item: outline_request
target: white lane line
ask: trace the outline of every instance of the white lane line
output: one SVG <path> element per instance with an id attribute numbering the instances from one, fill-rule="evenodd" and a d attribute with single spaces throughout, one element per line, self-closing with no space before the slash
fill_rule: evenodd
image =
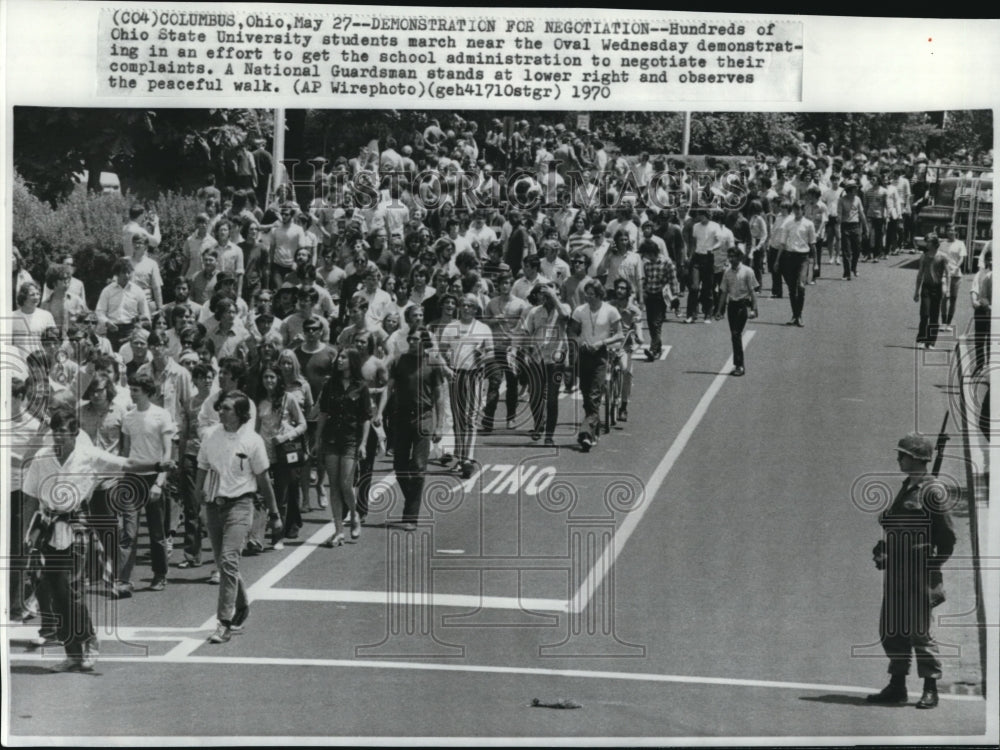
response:
<path id="1" fill-rule="evenodd" d="M 589 572 L 587 576 L 570 601 L 570 612 L 580 613 L 585 609 L 624 548 L 631 535 L 639 525 L 667 475 L 671 470 L 706 413 L 713 399 L 731 376 L 730 372 L 733 367 L 733 360 L 731 355 L 721 370 L 716 376 L 676 438 L 654 471 L 645 487 L 645 501 L 635 510 L 629 513 L 615 533 L 611 541 Z M 746 331 L 743 336 L 743 345 L 745 350 L 756 331 Z"/>
<path id="2" fill-rule="evenodd" d="M 310 555 L 324 541 L 333 533 L 335 527 L 332 520 L 315 531 L 303 544 L 296 548 L 246 590 L 249 602 L 259 598 L 276 583 L 287 575 Z M 204 641 L 198 640 L 187 640 L 180 643 L 165 655 L 172 658 L 186 658 L 203 645 Z M 197 630 L 210 632 L 215 628 L 217 620 L 216 616 L 212 614 Z"/>
<path id="3" fill-rule="evenodd" d="M 109 628 L 106 624 L 96 626 L 97 636 L 104 640 L 147 641 L 173 641 L 184 640 L 195 634 L 203 633 L 204 629 L 192 627 L 125 626 L 116 625 Z M 8 640 L 23 640 L 36 637 L 39 628 L 25 625 L 18 625 L 3 629 Z"/>
<path id="4" fill-rule="evenodd" d="M 602 679 L 640 682 L 703 685 L 733 687 L 781 689 L 815 692 L 866 694 L 873 692 L 872 687 L 816 683 L 809 683 L 646 673 L 500 666 L 370 660 L 231 656 L 193 656 L 178 658 L 169 654 L 161 656 L 101 656 L 100 662 L 180 663 L 187 664 L 270 666 L 316 666 L 321 667 L 477 673 L 494 675 L 503 674 L 545 676 L 579 679 Z M 954 694 L 941 691 L 939 697 L 943 700 L 985 702 L 983 696 Z M 11 654 L 11 661 L 41 661 L 37 654 Z"/>
<path id="5" fill-rule="evenodd" d="M 665 360 L 672 348 L 669 344 L 663 347 L 660 357 L 659 355 L 659 360 L 661 361 Z"/>
<path id="6" fill-rule="evenodd" d="M 255 600 L 310 602 L 345 602 L 367 604 L 394 604 L 402 602 L 417 606 L 499 609 L 557 612 L 568 612 L 568 602 L 561 599 L 448 594 L 419 592 L 339 590 L 288 588 L 272 588 L 258 594 Z"/>

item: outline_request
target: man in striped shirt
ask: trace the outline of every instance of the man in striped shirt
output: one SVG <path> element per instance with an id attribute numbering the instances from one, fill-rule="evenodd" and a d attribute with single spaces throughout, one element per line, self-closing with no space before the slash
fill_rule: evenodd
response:
<path id="1" fill-rule="evenodd" d="M 881 177 L 877 172 L 873 172 L 870 177 L 870 186 L 862 193 L 862 200 L 870 230 L 868 234 L 868 240 L 865 244 L 863 262 L 877 262 L 884 254 L 884 244 L 883 240 L 886 218 L 888 211 L 888 192 L 882 185 Z"/>
<path id="2" fill-rule="evenodd" d="M 673 309 L 678 310 L 680 302 L 676 267 L 666 251 L 653 238 L 646 238 L 639 244 L 639 252 L 642 259 L 644 275 L 643 289 L 647 319 L 650 335 L 650 346 L 644 350 L 648 361 L 656 360 L 662 352 L 661 331 L 665 316 L 668 302 Z"/>

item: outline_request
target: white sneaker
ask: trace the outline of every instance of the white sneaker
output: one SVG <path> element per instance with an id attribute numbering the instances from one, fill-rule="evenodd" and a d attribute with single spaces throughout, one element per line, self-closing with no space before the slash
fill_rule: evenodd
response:
<path id="1" fill-rule="evenodd" d="M 283 541 L 284 540 L 279 540 L 273 545 L 273 549 L 277 551 L 280 551 L 285 549 L 285 545 Z"/>
<path id="2" fill-rule="evenodd" d="M 221 623 L 219 623 L 215 631 L 208 639 L 208 643 L 218 644 L 228 642 L 231 638 L 231 628 Z"/>

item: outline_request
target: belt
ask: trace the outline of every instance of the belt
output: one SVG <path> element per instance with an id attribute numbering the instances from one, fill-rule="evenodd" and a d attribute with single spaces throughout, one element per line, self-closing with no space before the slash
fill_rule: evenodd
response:
<path id="1" fill-rule="evenodd" d="M 213 502 L 220 504 L 237 501 L 247 497 L 255 497 L 256 492 L 248 492 L 239 496 L 231 497 L 216 496 Z"/>

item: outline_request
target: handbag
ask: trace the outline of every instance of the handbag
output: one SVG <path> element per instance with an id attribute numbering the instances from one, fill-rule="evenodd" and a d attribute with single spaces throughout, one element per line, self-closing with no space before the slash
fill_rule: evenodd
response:
<path id="1" fill-rule="evenodd" d="M 296 466 L 304 463 L 305 455 L 300 437 L 296 439 L 276 444 L 276 450 L 279 461 L 283 464 L 289 466 Z"/>
<path id="2" fill-rule="evenodd" d="M 304 445 L 301 436 L 295 439 L 275 444 L 276 454 L 280 463 L 287 466 L 297 466 L 302 464 L 305 460 L 305 454 Z M 283 398 L 281 410 L 283 416 L 287 397 L 287 393 Z"/>

